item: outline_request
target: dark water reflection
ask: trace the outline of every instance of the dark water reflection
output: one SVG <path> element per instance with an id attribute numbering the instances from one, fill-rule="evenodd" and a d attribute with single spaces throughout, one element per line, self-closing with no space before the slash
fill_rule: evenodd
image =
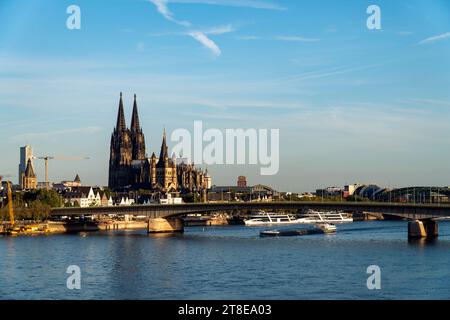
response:
<path id="1" fill-rule="evenodd" d="M 204 228 L 200 227 L 186 228 L 185 234 L 161 235 L 148 235 L 143 231 L 117 231 L 32 237 L 0 238 L 0 299 L 7 299 L 450 299 L 450 222 L 440 222 L 440 237 L 433 241 L 412 241 L 407 239 L 407 223 L 398 221 L 364 222 L 338 226 L 337 235 L 317 235 L 281 238 L 259 238 L 259 231 L 264 228 L 251 228 L 240 226 Z M 79 265 L 82 273 L 82 289 L 73 291 L 66 288 L 66 270 L 69 265 Z M 366 286 L 367 275 L 366 270 L 369 265 L 379 265 L 382 272 L 382 290 L 369 291 Z"/>

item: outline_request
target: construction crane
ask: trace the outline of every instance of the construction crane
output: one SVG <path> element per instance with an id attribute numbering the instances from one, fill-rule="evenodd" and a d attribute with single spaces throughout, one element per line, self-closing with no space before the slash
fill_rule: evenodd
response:
<path id="1" fill-rule="evenodd" d="M 8 204 L 9 218 L 9 225 L 3 227 L 3 229 L 2 233 L 9 235 L 16 233 L 17 231 L 15 227 L 15 222 L 13 206 L 12 195 L 12 190 L 11 183 L 10 181 L 6 181 L 7 197 Z M 0 175 L 0 181 L 2 181 L 4 177 L 10 177 L 10 175 Z"/>
<path id="2" fill-rule="evenodd" d="M 2 188 L 2 180 L 5 178 L 11 178 L 11 175 L 7 174 L 9 175 L 4 174 L 0 174 L 0 191 Z"/>
<path id="3" fill-rule="evenodd" d="M 10 226 L 11 228 L 14 227 L 15 222 L 14 215 L 13 207 L 12 196 L 11 182 L 9 181 L 7 181 L 7 188 L 8 206 L 10 222 Z"/>
<path id="4" fill-rule="evenodd" d="M 73 161 L 80 160 L 84 160 L 91 159 L 88 157 L 77 157 L 57 156 L 41 156 L 39 157 L 33 157 L 33 159 L 37 159 L 44 160 L 45 162 L 45 184 L 46 190 L 49 190 L 48 167 L 48 161 L 51 160 Z"/>
<path id="5" fill-rule="evenodd" d="M 5 226 L 0 230 L 0 234 L 9 235 L 33 234 L 39 234 L 51 232 L 47 225 L 32 224 L 20 225 L 16 225 L 13 206 L 12 192 L 11 181 L 6 181 L 7 189 L 8 208 L 9 214 L 9 224 Z M 0 176 L 0 180 L 2 180 L 3 176 Z"/>
<path id="6" fill-rule="evenodd" d="M 8 175 L 0 174 L 0 192 L 2 189 L 2 180 L 5 178 L 11 177 L 11 175 Z M 0 203 L 3 207 L 3 198 L 0 198 Z"/>
<path id="7" fill-rule="evenodd" d="M 0 185 L 4 177 L 5 178 L 10 178 L 11 176 L 12 175 L 8 175 L 0 174 Z"/>

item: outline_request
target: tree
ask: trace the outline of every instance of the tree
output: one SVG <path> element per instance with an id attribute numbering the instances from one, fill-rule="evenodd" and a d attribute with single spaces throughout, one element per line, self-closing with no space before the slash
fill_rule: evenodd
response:
<path id="1" fill-rule="evenodd" d="M 187 194 L 182 195 L 182 198 L 185 203 L 193 203 L 194 201 L 194 195 L 191 193 Z"/>
<path id="2" fill-rule="evenodd" d="M 45 220 L 48 218 L 51 208 L 48 204 L 44 204 L 39 200 L 37 200 L 31 203 L 29 210 L 30 210 L 30 217 L 34 220 Z"/>
<path id="3" fill-rule="evenodd" d="M 40 201 L 42 204 L 50 206 L 52 208 L 56 207 L 60 207 L 62 204 L 61 197 L 56 191 L 52 190 L 38 189 L 40 190 L 29 191 L 24 193 L 23 197 L 23 201 L 29 205 L 30 205 L 35 201 Z"/>

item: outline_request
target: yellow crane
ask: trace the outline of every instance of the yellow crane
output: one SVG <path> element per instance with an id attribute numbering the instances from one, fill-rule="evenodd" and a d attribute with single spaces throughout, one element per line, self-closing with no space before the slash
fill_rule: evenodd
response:
<path id="1" fill-rule="evenodd" d="M 73 161 L 80 160 L 84 160 L 91 159 L 88 157 L 76 157 L 58 156 L 42 156 L 38 157 L 32 157 L 35 159 L 45 160 L 45 184 L 46 190 L 49 190 L 48 167 L 48 161 L 51 160 Z"/>
<path id="2" fill-rule="evenodd" d="M 10 222 L 10 226 L 13 227 L 14 227 L 15 222 L 14 215 L 13 207 L 12 196 L 11 182 L 9 181 L 7 181 L 7 188 L 8 206 Z"/>
<path id="3" fill-rule="evenodd" d="M 14 216 L 12 200 L 12 194 L 11 183 L 10 181 L 6 181 L 7 196 L 8 204 L 9 215 L 10 221 L 10 225 L 13 226 L 14 226 L 15 221 L 14 220 Z M 2 181 L 4 177 L 10 177 L 10 175 L 0 175 L 0 186 Z"/>
<path id="4" fill-rule="evenodd" d="M 50 232 L 50 231 L 46 225 L 27 224 L 19 226 L 20 225 L 16 225 L 14 213 L 12 193 L 11 181 L 6 181 L 7 197 L 8 202 L 9 220 L 9 225 L 3 226 L 3 230 L 0 233 L 7 235 L 30 234 L 40 234 Z M 1 175 L 0 180 L 1 181 L 3 177 Z"/>
<path id="5" fill-rule="evenodd" d="M 19 228 L 15 228 L 15 222 L 13 205 L 12 192 L 11 182 L 10 181 L 6 181 L 7 197 L 8 204 L 9 218 L 9 225 L 3 227 L 3 233 L 6 234 L 10 235 L 15 234 L 20 231 Z M 7 176 L 0 176 L 0 181 L 5 177 Z"/>

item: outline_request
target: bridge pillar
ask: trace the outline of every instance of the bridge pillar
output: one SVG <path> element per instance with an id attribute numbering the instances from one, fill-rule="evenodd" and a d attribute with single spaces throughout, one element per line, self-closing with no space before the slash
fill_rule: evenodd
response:
<path id="1" fill-rule="evenodd" d="M 184 231 L 184 227 L 183 220 L 179 218 L 150 218 L 148 221 L 148 225 L 147 229 L 148 233 L 165 233 L 178 232 L 182 232 Z"/>
<path id="2" fill-rule="evenodd" d="M 438 235 L 438 224 L 436 221 L 432 220 L 415 220 L 417 221 L 412 221 L 408 223 L 408 238 L 430 238 L 437 237 Z"/>

